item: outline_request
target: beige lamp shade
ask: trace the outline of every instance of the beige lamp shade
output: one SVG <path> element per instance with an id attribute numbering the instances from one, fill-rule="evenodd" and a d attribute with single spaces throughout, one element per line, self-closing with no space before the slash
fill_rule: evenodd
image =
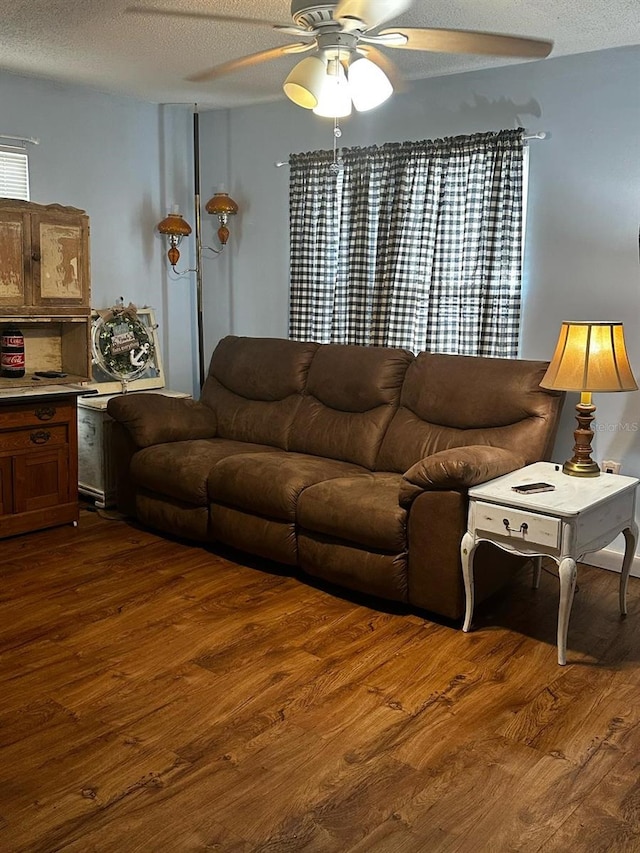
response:
<path id="1" fill-rule="evenodd" d="M 622 322 L 585 322 L 563 321 L 555 353 L 540 385 L 544 388 L 569 391 L 609 392 L 632 391 L 638 388 L 630 366 L 626 350 Z"/>

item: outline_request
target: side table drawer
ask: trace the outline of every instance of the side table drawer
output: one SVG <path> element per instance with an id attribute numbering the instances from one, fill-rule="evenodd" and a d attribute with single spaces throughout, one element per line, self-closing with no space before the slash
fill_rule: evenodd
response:
<path id="1" fill-rule="evenodd" d="M 561 530 L 561 519 L 523 510 L 476 501 L 474 526 L 479 535 L 483 531 L 507 540 L 511 540 L 519 546 L 523 544 L 544 546 L 548 548 L 558 548 L 560 544 Z"/>

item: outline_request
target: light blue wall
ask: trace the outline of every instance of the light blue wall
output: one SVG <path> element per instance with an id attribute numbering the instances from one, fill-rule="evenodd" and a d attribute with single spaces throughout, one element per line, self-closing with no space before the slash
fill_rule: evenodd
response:
<path id="1" fill-rule="evenodd" d="M 185 192 L 185 181 L 191 167 L 191 146 L 186 110 L 172 110 L 126 98 L 120 98 L 82 88 L 0 73 L 0 133 L 40 138 L 39 146 L 29 146 L 31 200 L 41 203 L 57 203 L 83 208 L 90 216 L 91 233 L 92 306 L 99 308 L 110 306 L 120 296 L 141 306 L 146 304 L 156 308 L 169 384 L 178 390 L 193 391 L 192 315 L 192 282 L 175 284 L 165 276 L 162 243 L 154 230 L 167 205 L 192 198 L 191 189 Z"/>
<path id="2" fill-rule="evenodd" d="M 376 111 L 344 120 L 342 144 L 351 146 L 409 139 L 420 139 L 514 127 L 548 131 L 549 139 L 530 144 L 530 182 L 522 343 L 523 358 L 550 358 L 562 319 L 624 319 L 632 365 L 640 378 L 640 269 L 638 253 L 640 170 L 640 46 L 599 52 L 417 82 Z M 283 336 L 287 334 L 288 276 L 288 171 L 273 166 L 293 152 L 332 147 L 332 124 L 284 101 L 206 114 L 202 124 L 203 149 L 208 153 L 203 168 L 209 187 L 224 181 L 241 207 L 224 262 L 206 268 L 208 350 L 225 333 Z M 597 395 L 600 428 L 594 443 L 596 458 L 623 459 L 625 473 L 640 475 L 640 397 L 640 393 Z M 554 456 L 560 461 L 571 454 L 574 397 L 569 398 Z"/>

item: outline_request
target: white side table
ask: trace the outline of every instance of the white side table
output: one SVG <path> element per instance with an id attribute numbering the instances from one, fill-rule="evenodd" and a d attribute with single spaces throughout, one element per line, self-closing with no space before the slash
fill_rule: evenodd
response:
<path id="1" fill-rule="evenodd" d="M 558 664 L 565 665 L 568 626 L 576 580 L 576 563 L 586 554 L 604 547 L 622 532 L 625 538 L 625 547 L 619 591 L 620 610 L 623 615 L 627 613 L 626 598 L 628 579 L 638 537 L 638 526 L 635 521 L 635 499 L 639 479 L 606 473 L 594 478 L 573 477 L 563 473 L 560 466 L 546 462 L 539 462 L 471 489 L 467 531 L 461 541 L 461 555 L 466 597 L 466 609 L 463 631 L 470 631 L 474 605 L 473 557 L 479 543 L 487 540 L 505 551 L 535 558 L 534 586 L 538 586 L 542 556 L 549 556 L 558 564 L 560 591 L 557 636 Z M 556 490 L 526 495 L 512 491 L 512 486 L 537 482 L 554 484 Z"/>
<path id="2" fill-rule="evenodd" d="M 116 502 L 116 469 L 111 450 L 111 431 L 113 422 L 106 411 L 108 401 L 119 394 L 107 394 L 109 395 L 80 397 L 78 401 L 78 491 L 85 496 L 94 499 L 96 506 L 103 509 L 114 506 Z M 164 387 L 136 393 L 153 393 L 176 398 L 189 398 L 190 394 L 168 390 Z"/>

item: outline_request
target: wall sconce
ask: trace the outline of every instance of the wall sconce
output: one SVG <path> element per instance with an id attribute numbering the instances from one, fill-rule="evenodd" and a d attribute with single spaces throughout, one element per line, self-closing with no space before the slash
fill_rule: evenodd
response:
<path id="1" fill-rule="evenodd" d="M 157 231 L 169 238 L 169 248 L 167 254 L 168 259 L 174 271 L 180 257 L 179 247 L 184 237 L 188 237 L 192 232 L 190 225 L 178 211 L 177 205 L 157 226 Z M 219 225 L 217 234 L 222 248 L 203 247 L 219 255 L 227 243 L 230 235 L 227 225 L 229 216 L 238 214 L 238 204 L 225 192 L 216 192 L 205 206 L 207 212 L 218 217 Z M 184 272 L 191 272 L 196 271 L 191 269 Z"/>
<path id="2" fill-rule="evenodd" d="M 228 241 L 229 235 L 229 229 L 227 228 L 228 216 L 237 214 L 238 210 L 238 204 L 225 192 L 219 191 L 207 202 L 205 208 L 208 213 L 217 216 L 219 221 L 219 227 L 217 232 L 220 243 L 224 247 Z"/>
<path id="3" fill-rule="evenodd" d="M 169 247 L 167 255 L 170 263 L 174 269 L 180 257 L 180 253 L 178 247 L 181 243 L 183 238 L 189 236 L 192 231 L 190 226 L 178 211 L 175 205 L 171 213 L 156 226 L 159 233 L 169 237 Z"/>

